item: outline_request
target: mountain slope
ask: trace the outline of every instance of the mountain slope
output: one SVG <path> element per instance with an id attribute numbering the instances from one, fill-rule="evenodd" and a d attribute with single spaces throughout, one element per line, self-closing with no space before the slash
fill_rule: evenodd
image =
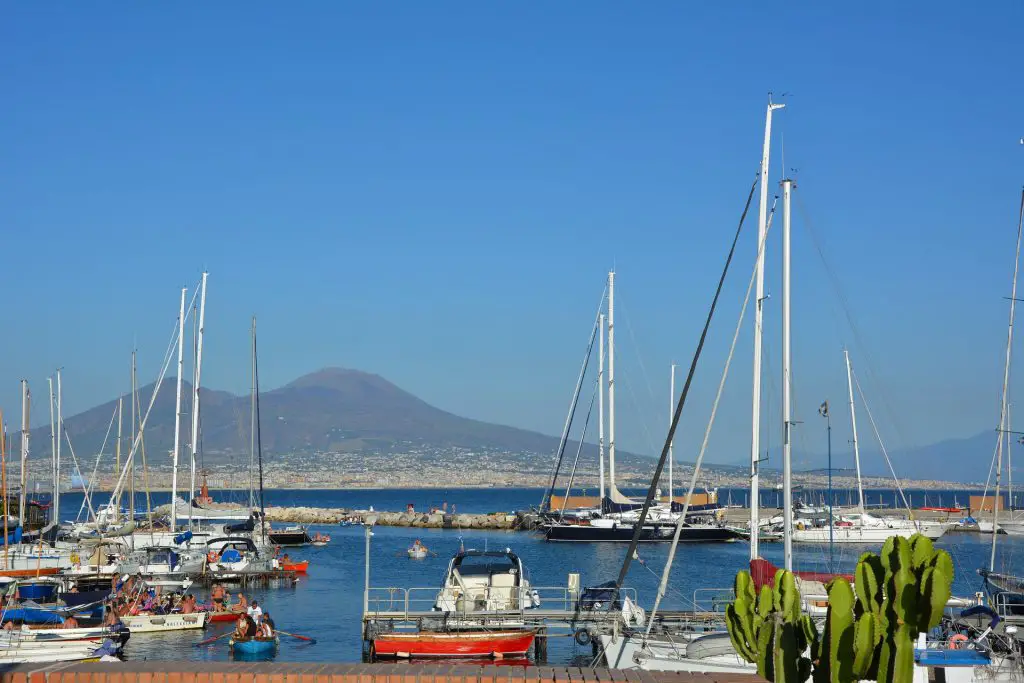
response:
<path id="1" fill-rule="evenodd" d="M 558 445 L 558 438 L 512 427 L 463 418 L 439 409 L 374 374 L 342 368 L 327 368 L 299 378 L 281 388 L 260 392 L 261 436 L 266 456 L 329 451 L 387 452 L 421 447 L 507 450 L 515 453 L 552 455 Z M 248 454 L 250 441 L 250 397 L 202 388 L 201 393 L 201 447 L 208 461 Z M 151 462 L 162 464 L 173 446 L 175 391 L 174 378 L 166 378 L 145 428 L 145 444 Z M 116 399 L 64 420 L 79 458 L 98 453 L 117 407 Z M 183 382 L 182 444 L 189 444 L 191 429 L 191 384 Z M 48 454 L 49 427 L 33 430 L 36 455 Z M 145 413 L 154 386 L 142 387 L 139 400 Z M 112 426 L 105 452 L 110 453 L 116 432 L 116 420 Z M 623 462 L 639 458 L 649 464 L 649 459 L 622 452 Z M 127 397 L 124 404 L 126 432 L 130 407 Z M 596 456 L 596 449 L 588 444 L 584 449 Z"/>

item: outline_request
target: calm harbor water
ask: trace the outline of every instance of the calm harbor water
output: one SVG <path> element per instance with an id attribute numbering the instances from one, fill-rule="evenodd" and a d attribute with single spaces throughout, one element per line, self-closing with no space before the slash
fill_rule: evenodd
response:
<path id="1" fill-rule="evenodd" d="M 626 551 L 624 544 L 554 544 L 527 532 L 493 532 L 376 527 L 371 540 L 371 587 L 438 588 L 449 560 L 463 542 L 467 548 L 511 549 L 521 556 L 535 586 L 565 587 L 568 573 L 579 572 L 584 586 L 615 579 Z M 246 592 L 273 615 L 280 629 L 317 638 L 314 646 L 284 636 L 276 659 L 288 661 L 359 661 L 361 654 L 361 625 L 365 532 L 362 527 L 312 527 L 312 531 L 329 532 L 333 540 L 327 547 L 290 550 L 293 558 L 310 560 L 309 574 L 292 587 L 255 588 Z M 490 489 L 453 489 L 308 491 L 278 490 L 266 492 L 267 504 L 398 510 L 413 502 L 419 510 L 446 502 L 462 512 L 511 511 L 539 503 L 540 489 Z M 681 546 L 672 571 L 669 593 L 663 603 L 666 609 L 689 608 L 696 589 L 730 588 L 735 573 L 747 565 L 748 545 L 741 542 Z M 134 635 L 124 651 L 128 659 L 225 660 L 231 658 L 224 641 L 196 648 L 195 643 L 232 628 L 218 623 L 205 631 Z M 970 595 L 982 588 L 975 569 L 988 564 L 991 536 L 972 534 L 947 534 L 938 544 L 951 553 L 957 573 L 954 588 L 956 595 Z M 650 609 L 667 553 L 667 544 L 645 544 L 640 547 L 640 561 L 633 563 L 627 583 L 637 591 L 641 606 Z M 590 661 L 590 648 L 577 646 L 571 638 L 551 639 L 548 662 L 557 663 Z M 797 569 L 827 570 L 830 560 L 827 546 L 796 546 Z M 1024 549 L 1024 542 L 1001 535 L 997 568 L 1012 569 Z M 851 569 L 865 547 L 835 547 L 831 563 L 838 570 Z M 438 556 L 416 561 L 406 558 L 405 551 L 417 537 Z M 81 493 L 62 496 L 62 517 L 73 517 L 82 499 Z M 782 544 L 764 544 L 762 555 L 781 565 Z M 242 500 L 241 494 L 224 492 L 216 498 Z M 153 494 L 154 505 L 167 502 L 168 494 Z M 960 492 L 959 501 L 966 501 L 965 492 Z M 140 495 L 139 510 L 146 504 Z M 205 590 L 196 594 L 205 599 Z"/>

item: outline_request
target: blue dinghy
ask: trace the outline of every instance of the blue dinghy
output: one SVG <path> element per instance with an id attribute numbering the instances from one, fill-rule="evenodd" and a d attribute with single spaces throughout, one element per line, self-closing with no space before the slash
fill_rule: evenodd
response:
<path id="1" fill-rule="evenodd" d="M 266 639 L 258 639 L 254 638 L 241 641 L 237 641 L 233 639 L 228 640 L 229 646 L 234 653 L 250 655 L 263 655 L 272 653 L 277 648 L 279 641 L 277 637 Z"/>

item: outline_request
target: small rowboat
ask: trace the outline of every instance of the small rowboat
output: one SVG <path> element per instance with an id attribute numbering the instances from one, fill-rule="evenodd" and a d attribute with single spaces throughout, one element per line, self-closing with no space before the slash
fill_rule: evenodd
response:
<path id="1" fill-rule="evenodd" d="M 279 640 L 276 636 L 271 638 L 253 638 L 241 641 L 229 640 L 229 646 L 234 653 L 250 655 L 268 654 L 274 651 L 278 647 Z"/>
<path id="2" fill-rule="evenodd" d="M 280 568 L 285 571 L 289 571 L 306 574 L 309 562 L 307 559 L 306 561 L 296 562 L 280 562 Z"/>
<path id="3" fill-rule="evenodd" d="M 131 633 L 147 633 L 199 629 L 203 629 L 210 613 L 198 612 L 188 614 L 174 613 L 166 615 L 146 615 L 126 616 L 121 618 L 123 623 L 129 627 Z"/>
<path id="4" fill-rule="evenodd" d="M 410 559 L 423 559 L 427 557 L 429 551 L 426 547 L 420 546 L 418 547 L 412 547 L 407 550 L 408 555 Z"/>
<path id="5" fill-rule="evenodd" d="M 327 545 L 329 541 L 319 540 L 315 540 L 310 542 L 311 545 L 315 547 L 323 547 Z"/>
<path id="6" fill-rule="evenodd" d="M 401 633 L 397 632 L 381 634 L 373 639 L 373 651 L 376 657 L 387 658 L 456 658 L 460 657 L 501 659 L 513 655 L 521 655 L 528 652 L 535 639 L 536 631 L 532 629 L 479 632 L 435 632 Z"/>

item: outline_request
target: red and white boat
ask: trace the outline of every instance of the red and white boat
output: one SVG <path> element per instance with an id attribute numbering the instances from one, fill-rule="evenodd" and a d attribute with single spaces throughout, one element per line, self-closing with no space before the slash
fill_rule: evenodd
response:
<path id="1" fill-rule="evenodd" d="M 534 642 L 536 634 L 535 629 L 497 631 L 413 632 L 409 633 L 397 632 L 379 634 L 373 640 L 372 644 L 374 656 L 380 658 L 461 658 L 466 657 L 499 659 L 526 654 Z"/>

